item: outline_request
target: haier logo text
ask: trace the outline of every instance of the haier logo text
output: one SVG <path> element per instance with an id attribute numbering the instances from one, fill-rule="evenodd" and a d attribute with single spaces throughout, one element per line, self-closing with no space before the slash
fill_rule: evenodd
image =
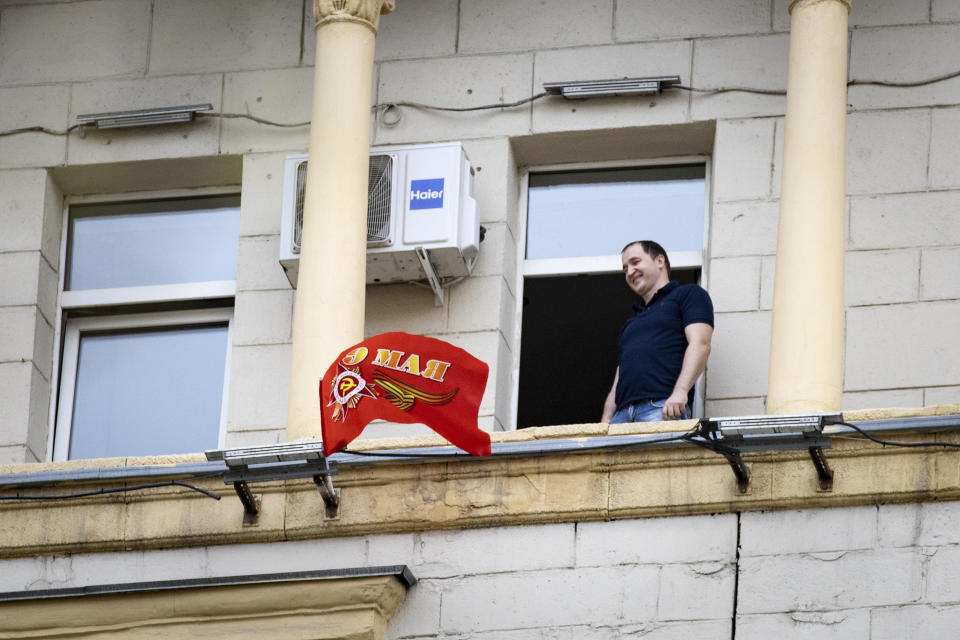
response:
<path id="1" fill-rule="evenodd" d="M 410 210 L 442 208 L 443 204 L 444 182 L 443 178 L 434 179 L 412 180 L 410 184 Z"/>

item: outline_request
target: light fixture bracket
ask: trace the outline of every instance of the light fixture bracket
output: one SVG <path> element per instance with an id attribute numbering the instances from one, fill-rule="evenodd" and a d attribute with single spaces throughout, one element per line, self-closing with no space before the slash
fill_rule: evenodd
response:
<path id="1" fill-rule="evenodd" d="M 750 470 L 741 457 L 742 452 L 750 450 L 793 449 L 806 448 L 816 471 L 819 489 L 823 491 L 832 491 L 834 474 L 822 450 L 831 446 L 830 438 L 822 434 L 826 425 L 843 423 L 842 413 L 824 413 L 743 416 L 703 419 L 701 423 L 706 441 L 713 444 L 716 451 L 725 456 L 732 467 L 740 494 L 749 491 Z"/>
<path id="2" fill-rule="evenodd" d="M 316 485 L 325 504 L 325 511 L 328 518 L 337 518 L 340 501 L 340 492 L 333 487 L 330 476 L 338 474 L 336 463 L 327 461 L 321 441 L 307 441 L 264 446 L 205 451 L 205 455 L 209 461 L 223 461 L 229 469 L 224 475 L 224 482 L 233 486 L 244 508 L 244 524 L 256 524 L 260 509 L 260 503 L 250 490 L 247 482 L 257 482 L 307 477 L 311 477 Z"/>

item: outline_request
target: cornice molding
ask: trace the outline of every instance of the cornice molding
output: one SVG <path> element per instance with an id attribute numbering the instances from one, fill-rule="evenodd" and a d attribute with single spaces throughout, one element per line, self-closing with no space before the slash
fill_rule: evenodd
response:
<path id="1" fill-rule="evenodd" d="M 48 597 L 18 600 L 0 603 L 0 617 L 3 621 L 0 638 L 107 638 L 122 637 L 136 640 L 161 637 L 184 638 L 200 635 L 214 640 L 241 637 L 308 637 L 320 640 L 337 640 L 345 638 L 380 639 L 406 592 L 405 586 L 394 576 L 260 582 L 220 586 L 192 587 L 65 597 Z"/>

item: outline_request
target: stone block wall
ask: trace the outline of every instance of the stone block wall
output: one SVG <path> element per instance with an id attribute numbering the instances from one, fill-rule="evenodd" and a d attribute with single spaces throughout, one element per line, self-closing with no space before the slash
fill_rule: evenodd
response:
<path id="1" fill-rule="evenodd" d="M 901 637 L 949 637 L 949 625 L 956 621 L 955 561 L 957 538 L 951 531 L 960 517 L 960 510 L 955 503 L 923 504 L 741 514 L 737 638 L 767 638 L 778 635 L 794 638 L 840 638 L 874 640 Z"/>
<path id="2" fill-rule="evenodd" d="M 46 459 L 52 388 L 55 384 L 54 355 L 58 348 L 54 343 L 54 331 L 57 315 L 56 297 L 60 249 L 60 226 L 62 222 L 61 194 L 45 170 L 24 169 L 20 170 L 0 170 L 0 461 L 34 462 Z"/>
<path id="3" fill-rule="evenodd" d="M 881 640 L 909 637 L 951 637 L 957 620 L 960 502 L 935 502 L 923 504 L 872 506 L 503 527 L 151 551 L 32 557 L 0 561 L 0 592 L 237 575 L 406 564 L 419 581 L 409 591 L 388 628 L 387 639 L 400 640 L 427 637 L 454 640 L 554 639 L 623 640 L 634 637 L 759 640 L 774 637 L 810 639 Z"/>
<path id="4" fill-rule="evenodd" d="M 480 423 L 486 429 L 511 429 L 515 402 L 522 280 L 517 274 L 523 225 L 521 175 L 531 167 L 575 160 L 586 139 L 610 141 L 611 157 L 591 146 L 589 161 L 689 154 L 685 131 L 716 131 L 702 146 L 712 159 L 704 278 L 718 309 L 714 348 L 704 385 L 709 416 L 764 413 L 785 104 L 782 96 L 734 92 L 714 94 L 674 90 L 655 97 L 581 101 L 541 100 L 521 107 L 460 114 L 407 108 L 391 127 L 371 114 L 374 145 L 462 140 L 474 167 L 479 216 L 487 231 L 475 277 L 451 288 L 445 306 L 434 307 L 431 294 L 410 284 L 368 288 L 366 334 L 395 329 L 431 334 L 469 349 L 492 366 Z M 0 138 L 0 306 L 10 319 L 0 330 L 0 372 L 8 398 L 0 407 L 0 461 L 44 460 L 55 371 L 61 198 L 90 190 L 50 179 L 65 167 L 126 176 L 137 174 L 138 162 L 183 158 L 210 163 L 225 156 L 242 158 L 242 226 L 228 415 L 227 446 L 274 442 L 284 437 L 293 293 L 278 264 L 283 156 L 307 150 L 307 127 L 276 128 L 242 119 L 202 118 L 191 124 L 54 136 L 33 132 Z M 692 87 L 785 88 L 789 45 L 787 0 L 732 0 L 667 4 L 644 0 L 539 3 L 510 1 L 398 0 L 396 11 L 381 18 L 372 87 L 374 102 L 409 101 L 456 107 L 516 101 L 539 92 L 544 81 L 678 73 Z M 290 123 L 310 120 L 315 46 L 310 3 L 297 0 L 87 0 L 48 2 L 0 0 L 0 130 L 37 125 L 63 131 L 83 113 L 209 102 L 215 110 Z M 848 233 L 845 407 L 937 404 L 960 399 L 957 326 L 960 321 L 960 288 L 954 275 L 960 265 L 960 174 L 955 139 L 960 127 L 960 78 L 908 88 L 853 85 L 848 94 Z M 850 77 L 857 80 L 915 81 L 955 71 L 960 15 L 949 0 L 855 0 L 850 20 Z M 679 133 L 654 146 L 616 147 L 625 130 L 635 139 L 666 126 Z M 119 176 L 105 192 L 146 189 L 142 173 L 126 187 Z M 157 175 L 164 188 L 188 185 Z M 521 136 L 526 156 L 514 155 Z"/>

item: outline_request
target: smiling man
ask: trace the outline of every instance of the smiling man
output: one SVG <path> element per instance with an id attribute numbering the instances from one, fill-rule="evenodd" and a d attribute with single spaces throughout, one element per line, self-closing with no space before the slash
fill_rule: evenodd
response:
<path id="1" fill-rule="evenodd" d="M 612 387 L 604 403 L 602 421 L 612 423 L 642 422 L 690 418 L 693 398 L 693 386 L 705 367 L 710 350 L 714 320 L 712 303 L 708 293 L 695 283 L 682 285 L 670 280 L 669 258 L 661 245 L 648 239 L 629 243 L 621 252 L 623 269 L 627 285 L 642 298 L 634 306 L 635 313 L 624 325 L 620 332 L 618 364 Z"/>

